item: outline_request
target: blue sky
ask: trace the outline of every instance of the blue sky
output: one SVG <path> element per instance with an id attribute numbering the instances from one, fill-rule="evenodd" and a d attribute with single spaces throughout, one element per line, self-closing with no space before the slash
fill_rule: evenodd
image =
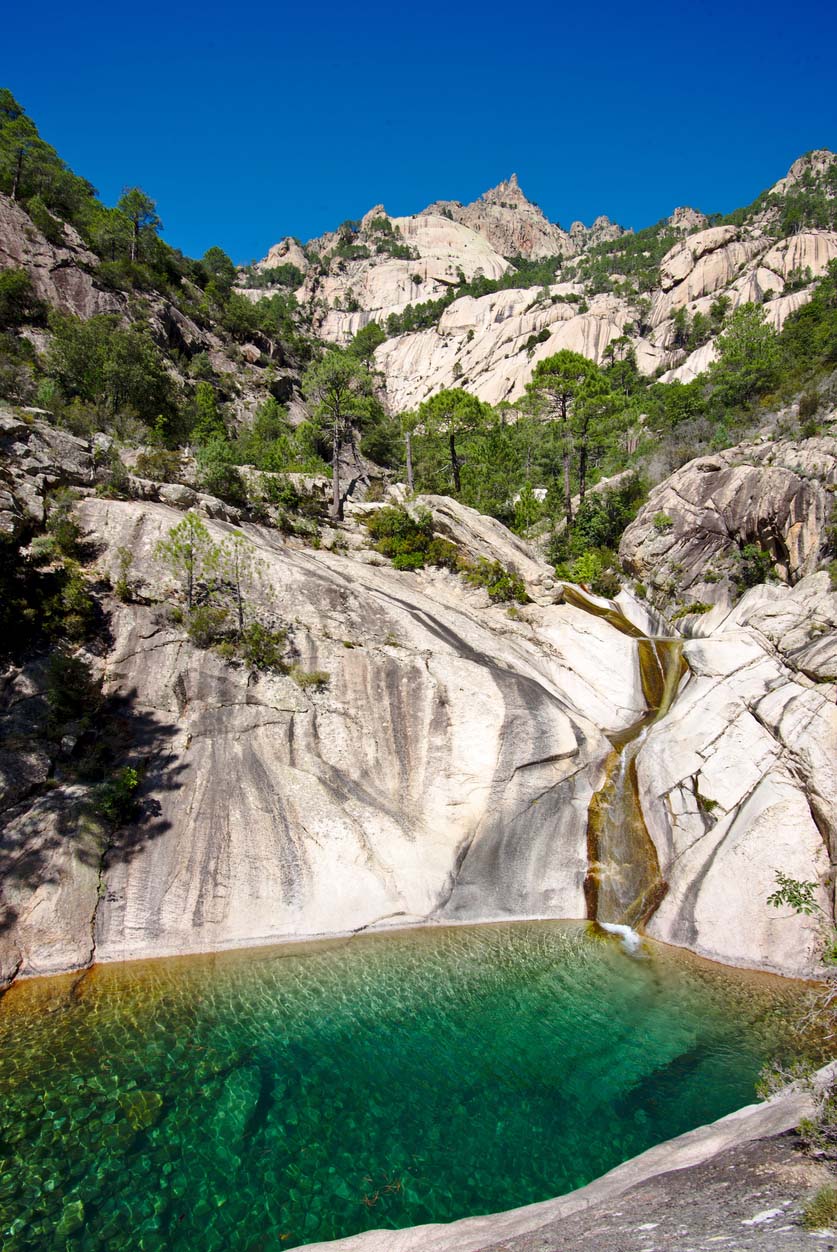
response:
<path id="1" fill-rule="evenodd" d="M 382 201 L 390 213 L 412 213 L 437 197 L 468 201 L 516 170 L 525 192 L 563 226 L 604 213 L 634 229 L 652 223 L 681 203 L 723 212 L 750 201 L 802 152 L 815 147 L 837 148 L 836 29 L 833 5 L 813 0 L 798 9 L 771 3 L 695 0 L 688 5 L 649 3 L 637 8 L 602 0 L 597 5 L 535 0 L 524 6 L 428 1 L 412 4 L 219 4 L 152 0 L 144 6 L 43 1 L 37 5 L 16 4 L 3 16 L 0 77 L 34 118 L 45 138 L 112 203 L 126 184 L 138 184 L 156 199 L 168 241 L 193 256 L 218 243 L 239 262 L 260 256 L 285 233 L 309 238 Z"/>

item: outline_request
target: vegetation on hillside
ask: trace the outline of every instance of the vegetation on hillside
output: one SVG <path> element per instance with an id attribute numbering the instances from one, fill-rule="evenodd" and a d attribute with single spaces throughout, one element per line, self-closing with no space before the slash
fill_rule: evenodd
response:
<path id="1" fill-rule="evenodd" d="M 775 333 L 758 306 L 744 305 L 730 314 L 728 301 L 720 295 L 705 314 L 675 316 L 676 342 L 688 350 L 715 336 L 719 356 L 706 375 L 688 384 L 664 384 L 639 374 L 628 334 L 612 342 L 602 366 L 565 350 L 537 363 L 522 400 L 493 408 L 456 386 L 427 399 L 415 413 L 389 414 L 382 401 L 374 354 L 387 335 L 434 324 L 453 299 L 523 286 L 548 289 L 557 278 L 583 280 L 587 292 L 616 291 L 631 297 L 642 319 L 642 298 L 658 281 L 660 260 L 677 237 L 667 222 L 592 246 L 576 259 L 517 260 L 500 279 L 458 277 L 445 296 L 362 328 L 348 348 L 325 348 L 307 332 L 294 293 L 302 272 L 290 263 L 247 280 L 272 283 L 269 295 L 253 304 L 235 289 L 237 269 L 219 246 L 193 261 L 164 243 L 156 204 L 141 188 L 128 188 L 113 208 L 101 204 L 92 185 L 69 170 L 7 90 L 0 95 L 0 189 L 28 214 L 33 225 L 55 245 L 71 243 L 71 227 L 99 260 L 90 266 L 98 285 L 118 295 L 122 311 L 81 318 L 49 309 L 38 299 L 25 269 L 0 271 L 0 394 L 17 403 L 37 403 L 76 433 L 109 432 L 124 446 L 143 445 L 136 471 L 158 479 L 182 480 L 188 448 L 194 485 L 263 518 L 312 534 L 319 509 L 286 477 L 292 473 L 331 475 L 334 520 L 356 482 L 340 466 L 358 453 L 420 492 L 449 493 L 523 534 L 535 527 L 550 534 L 549 552 L 564 574 L 605 590 L 617 585 L 616 551 L 622 530 L 640 505 L 645 485 L 707 448 L 727 448 L 757 426 L 764 414 L 803 393 L 795 433 L 817 432 L 820 381 L 837 367 L 837 261 L 815 288 L 813 298 Z M 782 229 L 833 223 L 837 163 L 819 181 L 809 174 L 783 197 L 762 197 L 745 215 L 775 208 Z M 320 266 L 364 255 L 401 256 L 406 244 L 389 218 L 342 224 L 331 255 L 314 260 Z M 160 311 L 167 302 L 222 345 L 223 353 L 172 342 L 160 330 Z M 309 418 L 292 420 L 276 381 L 276 360 L 295 370 Z M 251 395 L 247 421 L 235 403 L 246 364 Z M 124 491 L 125 472 L 115 455 L 109 491 Z M 631 471 L 608 491 L 590 493 L 600 479 Z M 50 573 L 72 585 L 72 572 Z M 392 553 L 412 560 L 412 549 Z"/>

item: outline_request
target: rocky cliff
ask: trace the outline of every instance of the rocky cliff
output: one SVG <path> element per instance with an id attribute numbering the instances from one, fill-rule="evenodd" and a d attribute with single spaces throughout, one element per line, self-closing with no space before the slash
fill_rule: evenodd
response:
<path id="1" fill-rule="evenodd" d="M 833 201 L 835 154 L 822 150 L 800 158 L 787 174 L 732 220 L 716 226 L 694 209 L 683 206 L 648 232 L 647 259 L 663 240 L 669 247 L 647 277 L 638 278 L 619 252 L 630 244 L 631 234 L 600 216 L 589 229 L 575 222 L 569 232 L 552 223 L 526 197 L 514 175 L 471 204 L 439 200 L 414 217 L 388 217 L 381 205 L 367 213 L 347 250 L 337 233 L 315 240 L 303 250 L 293 240 L 277 245 L 255 269 L 263 270 L 291 259 L 306 273 L 298 295 L 322 338 L 343 343 L 372 320 L 384 326 L 390 314 L 401 314 L 408 306 L 447 298 L 446 304 L 425 328 L 391 336 L 376 352 L 392 408 L 403 411 L 444 387 L 463 386 L 491 404 L 519 398 L 538 361 L 566 347 L 602 363 L 610 345 L 626 336 L 642 373 L 685 382 L 698 376 L 715 358 L 716 323 L 694 342 L 682 333 L 683 324 L 708 319 L 713 304 L 722 296 L 727 313 L 747 302 L 762 304 L 769 322 L 779 330 L 787 317 L 811 298 L 812 285 L 837 255 L 837 230 L 801 227 L 785 210 L 793 194 L 816 192 Z M 464 279 L 508 277 L 521 260 L 555 260 L 555 281 L 522 279 L 520 286 L 449 300 Z M 387 221 L 407 250 L 400 259 L 381 245 L 380 224 Z"/>
<path id="2" fill-rule="evenodd" d="M 111 831 L 91 811 L 89 789 L 73 769 L 76 738 L 48 734 L 47 671 L 39 658 L 7 670 L 2 687 L 3 928 L 0 940 L 4 978 L 82 966 L 92 961 L 182 952 L 422 921 L 585 916 L 588 808 L 604 777 L 613 738 L 637 723 L 648 709 L 636 636 L 650 618 L 626 593 L 617 607 L 577 592 L 570 603 L 536 554 L 499 524 L 447 499 L 425 498 L 438 532 L 469 552 L 514 565 L 525 579 L 532 603 L 511 614 L 446 570 L 399 572 L 373 550 L 358 517 L 378 505 L 353 506 L 343 526 L 325 530 L 316 550 L 188 489 L 131 480 L 128 499 L 104 499 L 92 490 L 101 472 L 94 447 L 43 424 L 9 417 L 4 422 L 7 530 L 38 516 L 45 488 L 69 480 L 82 494 L 76 510 L 88 544 L 85 576 L 100 598 L 104 621 L 85 661 L 102 678 L 123 760 L 143 775 L 139 817 Z M 668 715 L 647 735 L 637 759 L 638 792 L 668 890 L 648 924 L 650 933 L 720 959 L 800 973 L 816 960 L 816 925 L 767 908 L 776 869 L 826 884 L 834 839 L 835 657 L 837 605 L 825 574 L 813 574 L 777 597 L 758 588 L 703 634 L 683 644 L 689 670 Z M 261 564 L 252 604 L 282 619 L 296 672 L 321 674 L 316 684 L 299 684 L 289 672 L 259 671 L 194 646 L 170 609 L 178 602 L 154 548 L 180 518 L 179 501 L 196 505 L 219 541 L 238 524 Z M 799 642 L 814 619 L 819 661 L 799 665 Z M 124 551 L 130 554 L 130 587 L 120 600 L 113 592 Z M 825 884 L 817 898 L 831 912 Z"/>

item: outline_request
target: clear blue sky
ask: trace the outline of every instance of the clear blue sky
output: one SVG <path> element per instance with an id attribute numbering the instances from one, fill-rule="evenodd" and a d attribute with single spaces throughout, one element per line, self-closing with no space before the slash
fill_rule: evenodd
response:
<path id="1" fill-rule="evenodd" d="M 806 149 L 837 146 L 836 23 L 833 3 L 811 0 L 798 7 L 740 0 L 624 4 L 547 0 L 493 6 L 466 0 L 349 4 L 203 3 L 152 0 L 145 5 L 42 2 L 10 5 L 2 20 L 0 83 L 9 86 L 51 144 L 113 204 L 124 185 L 138 184 L 156 199 L 168 241 L 193 256 L 218 243 L 239 262 L 260 256 L 285 233 L 307 239 L 382 201 L 390 213 L 413 213 L 435 198 L 472 199 L 515 170 L 526 193 L 563 226 L 604 213 L 634 229 L 652 223 L 681 203 L 724 212 L 752 199 Z"/>

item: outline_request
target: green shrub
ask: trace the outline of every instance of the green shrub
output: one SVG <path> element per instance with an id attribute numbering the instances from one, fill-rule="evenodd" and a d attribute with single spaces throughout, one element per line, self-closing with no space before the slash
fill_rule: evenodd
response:
<path id="1" fill-rule="evenodd" d="M 266 503 L 275 505 L 288 512 L 298 511 L 303 499 L 291 480 L 281 475 L 275 475 L 261 479 L 260 489 L 261 497 Z"/>
<path id="2" fill-rule="evenodd" d="M 819 394 L 815 391 L 804 393 L 800 398 L 798 410 L 801 423 L 815 416 L 819 408 Z"/>
<path id="3" fill-rule="evenodd" d="M 331 675 L 326 671 L 319 670 L 307 671 L 303 670 L 298 667 L 294 667 L 290 672 L 293 679 L 302 689 L 311 688 L 320 690 L 329 684 Z"/>
<path id="4" fill-rule="evenodd" d="M 41 320 L 44 312 L 44 305 L 35 295 L 28 272 L 22 268 L 0 270 L 0 331 L 12 329 L 31 321 Z"/>
<path id="5" fill-rule="evenodd" d="M 79 556 L 81 548 L 82 530 L 73 516 L 73 511 L 76 500 L 76 494 L 69 489 L 63 488 L 56 491 L 49 500 L 46 529 L 58 553 L 71 559 Z"/>
<path id="6" fill-rule="evenodd" d="M 222 640 L 227 633 L 228 623 L 228 610 L 224 607 L 211 604 L 204 604 L 192 608 L 185 617 L 187 635 L 193 644 L 199 648 L 208 648 Z"/>
<path id="7" fill-rule="evenodd" d="M 432 540 L 427 549 L 426 558 L 428 564 L 442 568 L 446 568 L 454 572 L 459 572 L 463 564 L 463 559 L 457 546 L 452 541 L 437 537 Z"/>
<path id="8" fill-rule="evenodd" d="M 121 545 L 117 550 L 118 575 L 114 585 L 115 594 L 124 603 L 129 603 L 132 597 L 131 588 L 127 577 L 134 558 L 133 550 Z"/>
<path id="9" fill-rule="evenodd" d="M 64 645 L 60 645 L 50 655 L 46 678 L 47 732 L 51 738 L 60 739 L 68 725 L 74 724 L 82 731 L 90 726 L 102 707 L 102 680 L 94 678 L 89 665 Z"/>
<path id="10" fill-rule="evenodd" d="M 103 476 L 96 487 L 96 494 L 101 497 L 109 499 L 123 499 L 129 497 L 129 475 L 125 466 L 115 449 L 111 449 L 103 458 L 106 468 Z"/>
<path id="11" fill-rule="evenodd" d="M 394 569 L 402 571 L 414 571 L 425 567 L 425 555 L 421 552 L 399 552 L 393 558 L 392 563 Z"/>
<path id="12" fill-rule="evenodd" d="M 104 783 L 97 789 L 95 802 L 97 810 L 108 822 L 115 826 L 121 826 L 130 821 L 137 814 L 137 790 L 140 784 L 140 775 L 134 767 L 126 766 L 119 770 L 112 779 Z"/>
<path id="13" fill-rule="evenodd" d="M 811 1200 L 804 1206 L 802 1216 L 802 1224 L 805 1229 L 812 1230 L 837 1227 L 837 1188 L 833 1185 L 826 1185 L 819 1189 Z"/>
<path id="14" fill-rule="evenodd" d="M 676 612 L 672 614 L 670 619 L 672 622 L 691 615 L 701 615 L 711 611 L 714 606 L 704 602 L 694 602 L 680 607 Z"/>
<path id="15" fill-rule="evenodd" d="M 669 515 L 661 511 L 655 514 L 652 520 L 654 528 L 660 533 L 664 533 L 670 530 L 674 526 L 674 521 Z"/>
<path id="16" fill-rule="evenodd" d="M 551 537 L 547 553 L 548 560 L 553 564 L 577 557 L 590 548 L 617 549 L 623 532 L 636 515 L 647 494 L 645 481 L 638 475 L 632 474 L 613 487 L 605 490 L 588 493 L 577 511 L 571 527 L 556 531 Z"/>
<path id="17" fill-rule="evenodd" d="M 528 603 L 529 599 L 523 579 L 516 573 L 508 569 L 496 560 L 492 561 L 481 557 L 476 563 L 463 569 L 464 578 L 470 585 L 485 588 L 492 602 L 499 603 L 514 601 L 520 604 Z"/>
<path id="18" fill-rule="evenodd" d="M 81 570 L 75 561 L 65 560 L 61 569 L 55 572 L 54 579 L 56 590 L 44 600 L 42 612 L 42 625 L 47 635 L 53 638 L 64 638 L 79 642 L 90 635 L 96 620 L 97 606 Z"/>
<path id="19" fill-rule="evenodd" d="M 739 566 L 734 576 L 740 587 L 747 589 L 769 581 L 773 573 L 773 559 L 771 554 L 755 544 L 748 544 L 739 552 Z"/>
<path id="20" fill-rule="evenodd" d="M 287 638 L 287 632 L 283 630 L 272 630 L 260 622 L 252 622 L 245 628 L 237 645 L 237 653 L 244 662 L 252 668 L 262 670 L 279 669 L 283 668 L 282 654 Z"/>
<path id="21" fill-rule="evenodd" d="M 562 580 L 583 585 L 595 594 L 608 598 L 615 596 L 620 589 L 621 583 L 615 571 L 612 567 L 613 555 L 608 549 L 599 549 L 591 548 L 580 555 L 572 562 L 559 563 L 556 567 L 556 576 Z"/>
<path id="22" fill-rule="evenodd" d="M 135 473 L 139 477 L 165 483 L 172 483 L 180 481 L 182 474 L 182 465 L 180 453 L 163 449 L 156 449 L 151 451 L 143 450 L 138 454 L 135 464 Z"/>
<path id="23" fill-rule="evenodd" d="M 198 451 L 198 466 L 199 484 L 204 491 L 234 505 L 242 506 L 247 504 L 247 492 L 245 483 L 239 470 L 233 463 L 230 445 L 224 440 L 216 437 Z"/>

